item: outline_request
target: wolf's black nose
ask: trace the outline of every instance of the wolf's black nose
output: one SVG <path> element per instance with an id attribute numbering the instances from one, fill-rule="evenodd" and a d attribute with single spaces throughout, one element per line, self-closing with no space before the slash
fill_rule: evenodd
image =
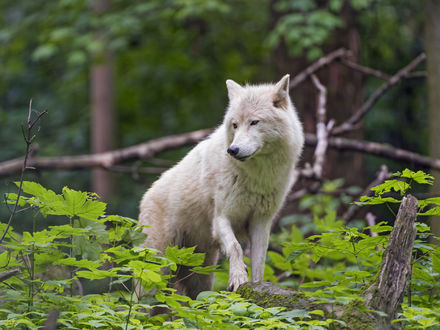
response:
<path id="1" fill-rule="evenodd" d="M 237 155 L 239 151 L 239 147 L 235 146 L 230 146 L 227 150 L 228 153 L 232 156 L 233 156 Z"/>

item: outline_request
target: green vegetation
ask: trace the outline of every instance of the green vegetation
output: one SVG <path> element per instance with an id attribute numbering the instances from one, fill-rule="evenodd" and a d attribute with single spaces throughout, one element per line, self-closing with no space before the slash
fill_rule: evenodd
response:
<path id="1" fill-rule="evenodd" d="M 193 253 L 193 248 L 180 249 L 173 247 L 168 248 L 164 256 L 159 256 L 155 251 L 138 246 L 145 238 L 135 220 L 121 216 L 105 214 L 106 204 L 98 201 L 94 194 L 72 190 L 66 187 L 58 194 L 34 182 L 24 182 L 22 188 L 25 196 L 21 196 L 18 204 L 33 215 L 34 230 L 20 235 L 10 229 L 2 245 L 0 256 L 1 278 L 0 291 L 2 303 L 0 310 L 0 325 L 6 328 L 21 328 L 36 329 L 42 325 L 52 309 L 60 311 L 58 322 L 62 328 L 77 329 L 101 329 L 183 328 L 277 328 L 320 329 L 336 326 L 344 326 L 344 322 L 318 308 L 312 311 L 282 307 L 263 308 L 242 298 L 239 294 L 226 292 L 202 292 L 195 301 L 180 295 L 167 286 L 174 270 L 183 265 L 192 267 L 193 271 L 207 273 L 216 267 L 200 267 L 204 254 Z M 313 226 L 299 228 L 293 224 L 290 234 L 281 233 L 272 237 L 274 244 L 282 243 L 282 253 L 270 251 L 266 274 L 266 280 L 298 290 L 301 299 L 311 299 L 312 304 L 333 303 L 362 309 L 362 303 L 357 303 L 366 285 L 375 279 L 392 226 L 383 221 L 373 226 L 363 228 L 347 227 L 337 218 L 333 198 L 326 199 L 338 185 L 331 182 L 324 186 L 322 194 L 304 197 L 302 205 L 313 205 Z M 408 329 L 433 329 L 439 324 L 440 304 L 437 293 L 440 288 L 440 248 L 425 242 L 430 234 L 427 224 L 417 222 L 418 233 L 414 248 L 410 283 L 399 320 Z M 405 170 L 394 174 L 393 179 L 373 188 L 375 197 L 361 198 L 360 204 L 399 203 L 401 197 L 410 192 L 414 185 L 432 184 L 433 177 L 420 171 Z M 440 205 L 439 197 L 419 201 L 421 216 L 438 212 Z M 101 293 L 82 295 L 83 287 L 101 281 Z M 135 282 L 142 284 L 143 290 L 156 290 L 138 301 L 135 290 Z M 169 308 L 169 313 L 150 317 L 148 313 L 155 305 Z M 59 217 L 65 221 L 59 225 L 45 227 L 44 222 L 51 217 Z M 9 193 L 6 199 L 10 205 L 17 202 L 17 194 Z M 227 274 L 224 270 L 215 270 L 221 277 Z M 381 234 L 377 236 L 367 235 L 369 231 Z M 3 222 L 0 228 L 3 233 L 6 226 Z M 36 230 L 37 225 L 45 229 Z M 18 212 L 16 221 L 20 221 Z"/>

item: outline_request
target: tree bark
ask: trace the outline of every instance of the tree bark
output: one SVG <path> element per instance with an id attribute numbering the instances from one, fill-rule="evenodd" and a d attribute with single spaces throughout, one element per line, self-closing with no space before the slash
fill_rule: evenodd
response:
<path id="1" fill-rule="evenodd" d="M 428 91 L 429 121 L 430 156 L 440 158 L 440 92 L 439 94 L 440 79 L 440 1 L 436 0 L 424 0 L 423 4 L 425 13 L 425 46 L 427 57 Z M 433 217 L 431 220 L 431 230 L 434 235 L 440 236 L 440 217 Z M 433 174 L 437 179 L 432 187 L 432 192 L 437 196 L 440 192 L 440 171 L 433 171 Z M 433 240 L 433 243 L 439 244 L 437 240 Z"/>
<path id="2" fill-rule="evenodd" d="M 292 309 L 304 309 L 309 311 L 319 309 L 323 310 L 327 316 L 331 314 L 338 319 L 344 321 L 349 329 L 373 329 L 378 330 L 399 329 L 400 325 L 390 323 L 396 316 L 402 302 L 408 283 L 412 253 L 416 232 L 414 226 L 418 206 L 416 197 L 409 195 L 403 199 L 390 236 L 389 244 L 384 253 L 381 268 L 376 280 L 368 286 L 363 295 L 364 305 L 368 309 L 382 312 L 387 316 L 382 316 L 377 313 L 370 313 L 360 309 L 362 302 L 354 301 L 345 307 L 334 304 L 314 304 L 313 299 L 307 298 L 301 292 L 284 289 L 268 283 L 247 283 L 241 286 L 238 291 L 242 296 L 265 308 L 271 307 L 282 306 Z"/>
<path id="3" fill-rule="evenodd" d="M 101 153 L 110 150 L 114 149 L 114 138 L 115 134 L 114 115 L 113 82 L 113 56 L 109 50 L 104 49 L 101 53 L 95 54 L 93 66 L 91 70 L 90 85 L 92 121 L 91 124 L 91 149 L 93 154 Z M 94 168 L 92 174 L 92 190 L 98 194 L 102 200 L 108 201 L 113 191 L 112 174 L 109 172 L 99 168 Z M 97 0 L 93 6 L 93 11 L 98 15 L 103 13 L 108 8 L 109 4 L 107 0 Z M 96 38 L 103 42 L 103 31 L 99 31 Z"/>

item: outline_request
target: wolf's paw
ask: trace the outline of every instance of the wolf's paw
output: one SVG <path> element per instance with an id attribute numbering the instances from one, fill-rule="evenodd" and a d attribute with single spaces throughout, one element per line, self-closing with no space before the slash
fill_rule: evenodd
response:
<path id="1" fill-rule="evenodd" d="M 228 286 L 228 290 L 230 291 L 234 291 L 235 293 L 241 284 L 248 282 L 248 275 L 246 270 L 242 271 L 231 272 L 229 276 Z"/>

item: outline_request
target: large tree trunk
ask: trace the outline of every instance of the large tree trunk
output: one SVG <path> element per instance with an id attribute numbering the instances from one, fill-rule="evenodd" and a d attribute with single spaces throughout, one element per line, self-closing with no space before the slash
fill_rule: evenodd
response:
<path id="1" fill-rule="evenodd" d="M 321 83 L 327 87 L 327 120 L 335 119 L 336 124 L 340 124 L 352 115 L 354 111 L 362 105 L 362 78 L 361 74 L 342 65 L 334 62 L 319 71 L 318 76 Z M 366 182 L 363 170 L 363 155 L 335 150 L 329 150 L 326 156 L 326 161 L 323 167 L 323 176 L 328 179 L 344 178 L 347 186 L 354 185 L 365 186 Z M 357 63 L 359 59 L 360 40 L 358 30 L 355 21 L 356 14 L 347 1 L 340 14 L 345 23 L 344 27 L 335 31 L 329 41 L 323 47 L 323 52 L 327 54 L 339 48 L 349 49 L 351 55 L 350 60 Z M 318 91 L 310 79 L 299 85 L 291 91 L 292 99 L 299 113 L 306 133 L 316 133 L 316 111 Z M 286 44 L 282 43 L 275 49 L 273 59 L 280 76 L 290 72 L 292 78 L 311 63 L 306 57 L 292 58 L 288 55 L 288 50 Z M 363 130 L 360 129 L 349 133 L 347 137 L 358 139 L 363 139 Z M 313 150 L 306 148 L 302 159 L 309 162 L 313 157 Z M 272 9 L 272 19 L 274 25 L 280 18 L 280 13 Z M 286 213 L 295 213 L 295 205 L 285 205 Z M 277 1 L 271 3 L 273 8 Z M 322 3 L 323 8 L 327 5 Z"/>
<path id="2" fill-rule="evenodd" d="M 429 116 L 430 146 L 430 157 L 440 158 L 440 95 L 439 91 L 440 85 L 440 1 L 436 0 L 424 0 L 425 20 L 425 46 L 427 57 L 428 89 Z M 431 219 L 431 227 L 433 235 L 440 236 L 440 217 L 436 217 Z M 440 171 L 433 171 L 433 175 L 437 178 L 432 188 L 432 191 L 437 197 L 440 193 Z"/>
<path id="3" fill-rule="evenodd" d="M 91 80 L 90 84 L 91 92 L 91 109 L 92 113 L 91 134 L 91 145 L 92 153 L 98 153 L 114 149 L 114 111 L 113 88 L 113 59 L 110 51 L 105 50 L 94 55 L 94 63 L 91 72 Z M 105 170 L 97 168 L 92 171 L 92 190 L 98 194 L 102 200 L 108 201 L 112 193 L 112 182 L 111 173 Z M 105 11 L 108 7 L 108 0 L 99 0 L 94 3 L 93 10 L 98 15 Z M 101 31 L 97 33 L 97 38 L 102 38 Z"/>

